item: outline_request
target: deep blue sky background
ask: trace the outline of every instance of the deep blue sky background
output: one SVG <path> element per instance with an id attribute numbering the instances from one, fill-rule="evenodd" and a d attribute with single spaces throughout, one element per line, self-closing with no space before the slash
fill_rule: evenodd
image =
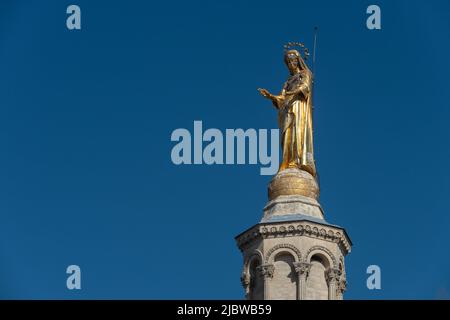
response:
<path id="1" fill-rule="evenodd" d="M 0 298 L 83 298 L 240 299 L 244 295 L 239 281 L 242 259 L 233 237 L 261 219 L 269 176 L 259 176 L 259 165 L 209 166 L 178 166 L 172 165 L 170 133 L 177 128 L 192 128 L 194 120 L 202 120 L 205 128 L 276 128 L 276 111 L 255 91 L 258 86 L 277 92 L 288 74 L 282 60 L 282 45 L 289 41 L 303 41 L 311 48 L 313 26 L 319 26 L 315 95 L 315 133 L 316 157 L 321 178 L 321 201 L 328 221 L 345 226 L 355 245 L 347 260 L 348 288 L 346 299 L 450 298 L 450 147 L 450 87 L 450 3 L 446 1 L 296 1 L 285 4 L 273 1 L 70 1 L 49 1 L 2 1 L 0 5 Z M 82 290 L 77 292 L 66 290 L 66 266 L 78 263 L 82 270 Z M 82 31 L 72 32 L 65 27 L 67 5 L 79 4 L 82 11 Z M 382 267 L 382 291 L 369 291 L 366 287 L 366 267 L 372 263 Z M 382 31 L 369 31 L 365 26 L 367 5 L 378 4 L 382 11 Z"/>

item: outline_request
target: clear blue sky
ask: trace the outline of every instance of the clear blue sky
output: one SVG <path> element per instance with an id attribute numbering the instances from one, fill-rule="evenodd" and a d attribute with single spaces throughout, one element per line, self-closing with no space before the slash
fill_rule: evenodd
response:
<path id="1" fill-rule="evenodd" d="M 355 245 L 347 260 L 348 288 L 346 299 L 441 298 L 450 296 L 450 199 L 450 104 L 450 5 L 448 1 L 297 1 L 286 3 L 262 1 L 20 1 L 10 1 L 0 3 L 0 298 L 83 298 L 239 299 L 244 297 L 239 278 L 243 260 L 233 237 L 261 219 L 269 176 L 259 176 L 259 165 L 207 166 L 178 166 L 172 165 L 170 133 L 177 128 L 192 128 L 194 120 L 202 120 L 205 128 L 276 128 L 276 111 L 255 91 L 258 86 L 277 92 L 288 74 L 282 60 L 282 45 L 289 41 L 303 41 L 311 48 L 313 26 L 319 26 L 315 95 L 315 134 L 316 156 L 321 179 L 321 201 L 328 221 L 345 226 Z M 82 269 L 82 290 L 77 292 L 66 290 L 66 266 L 77 263 Z M 370 32 L 365 26 L 367 5 L 379 4 L 382 14 L 382 30 Z M 67 5 L 78 4 L 82 12 L 82 30 L 73 32 L 65 27 Z M 382 291 L 369 291 L 366 287 L 366 268 L 375 263 L 382 269 Z"/>

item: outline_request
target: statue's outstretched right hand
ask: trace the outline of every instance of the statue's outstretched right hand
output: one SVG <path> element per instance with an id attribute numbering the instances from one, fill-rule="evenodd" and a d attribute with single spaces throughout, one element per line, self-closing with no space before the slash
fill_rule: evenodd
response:
<path id="1" fill-rule="evenodd" d="M 259 88 L 258 89 L 258 90 L 262 96 L 266 97 L 267 98 L 271 98 L 272 95 L 265 89 Z"/>

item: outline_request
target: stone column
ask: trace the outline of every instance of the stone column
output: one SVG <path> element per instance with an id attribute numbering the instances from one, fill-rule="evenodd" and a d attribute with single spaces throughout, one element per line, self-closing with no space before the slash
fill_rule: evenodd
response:
<path id="1" fill-rule="evenodd" d="M 341 271 L 338 269 L 329 269 L 326 275 L 329 290 L 328 299 L 331 300 L 335 300 L 337 299 L 336 295 L 337 291 L 337 287 L 338 281 L 340 277 Z"/>
<path id="2" fill-rule="evenodd" d="M 262 275 L 264 279 L 264 300 L 268 300 L 270 299 L 269 288 L 269 278 L 272 278 L 274 273 L 274 265 L 272 264 L 265 264 L 258 267 L 257 268 L 258 272 L 259 270 L 260 275 Z"/>
<path id="3" fill-rule="evenodd" d="M 341 275 L 341 276 L 338 282 L 337 295 L 337 299 L 339 300 L 343 300 L 343 294 L 346 289 L 346 281 L 345 277 Z"/>
<path id="4" fill-rule="evenodd" d="M 247 300 L 251 297 L 249 297 L 250 289 L 250 275 L 247 273 L 243 272 L 241 275 L 241 283 L 244 289 L 245 293 L 245 297 Z"/>
<path id="5" fill-rule="evenodd" d="M 298 276 L 298 290 L 297 299 L 300 300 L 305 300 L 306 298 L 306 280 L 308 276 L 311 265 L 310 263 L 302 262 L 295 262 L 294 265 L 295 271 L 297 272 Z"/>

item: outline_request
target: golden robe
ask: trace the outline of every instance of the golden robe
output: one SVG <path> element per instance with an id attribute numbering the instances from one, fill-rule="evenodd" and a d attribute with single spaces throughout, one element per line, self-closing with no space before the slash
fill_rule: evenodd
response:
<path id="1" fill-rule="evenodd" d="M 277 106 L 278 110 L 278 118 L 281 135 L 282 153 L 282 161 L 280 165 L 279 171 L 289 168 L 297 168 L 307 171 L 316 177 L 316 171 L 313 153 L 312 103 L 312 78 L 311 73 L 308 69 L 304 69 L 290 76 L 284 85 L 282 92 L 279 97 L 281 98 Z"/>

